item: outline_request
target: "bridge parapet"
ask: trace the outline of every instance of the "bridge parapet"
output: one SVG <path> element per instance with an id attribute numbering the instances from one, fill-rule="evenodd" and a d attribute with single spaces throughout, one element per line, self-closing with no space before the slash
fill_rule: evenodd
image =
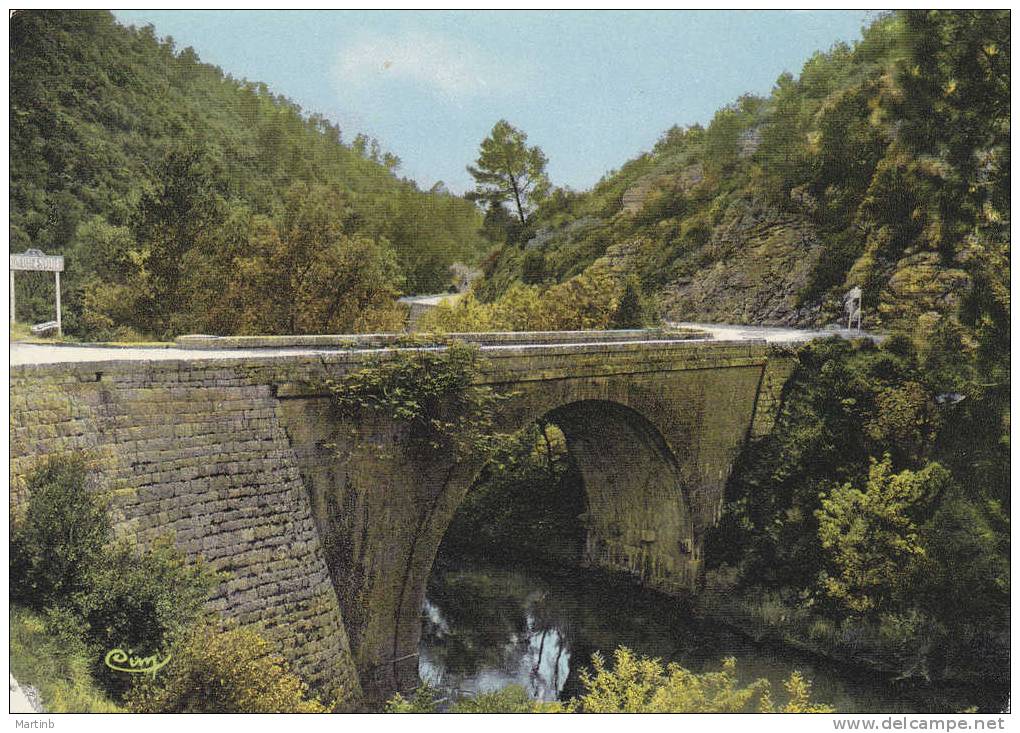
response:
<path id="1" fill-rule="evenodd" d="M 411 346 L 396 348 L 280 353 L 252 345 L 250 355 L 238 356 L 235 351 L 221 357 L 196 359 L 163 359 L 151 362 L 134 359 L 11 365 L 10 388 L 27 399 L 12 406 L 14 414 L 24 404 L 28 410 L 40 397 L 28 401 L 33 386 L 103 383 L 127 389 L 142 385 L 184 384 L 190 387 L 230 387 L 244 384 L 283 385 L 294 393 L 312 394 L 325 378 L 337 378 L 348 372 L 416 350 L 441 351 L 447 346 Z M 690 339 L 663 339 L 659 340 L 534 344 L 479 345 L 483 361 L 480 373 L 481 383 L 494 384 L 516 382 L 765 365 L 770 351 L 764 340 L 722 341 L 702 341 Z"/>
<path id="2" fill-rule="evenodd" d="M 352 350 L 425 346 L 440 346 L 456 341 L 485 346 L 536 345 L 579 343 L 597 343 L 705 339 L 711 337 L 704 331 L 692 328 L 670 327 L 668 328 L 571 331 L 488 332 L 434 333 L 397 333 L 330 335 L 234 336 L 187 335 L 176 338 L 176 346 L 187 349 L 244 349 L 331 348 Z"/>

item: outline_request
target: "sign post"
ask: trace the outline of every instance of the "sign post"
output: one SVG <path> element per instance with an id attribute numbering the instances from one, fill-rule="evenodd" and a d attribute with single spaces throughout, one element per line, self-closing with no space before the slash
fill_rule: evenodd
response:
<path id="1" fill-rule="evenodd" d="M 858 286 L 854 286 L 844 297 L 845 308 L 847 315 L 847 329 L 852 330 L 855 319 L 857 331 L 861 332 L 862 308 L 862 289 Z"/>
<path id="2" fill-rule="evenodd" d="M 64 268 L 64 256 L 48 255 L 37 249 L 29 249 L 22 253 L 10 255 L 10 293 L 11 323 L 16 322 L 15 311 L 15 271 L 53 271 L 55 276 L 55 291 L 56 321 L 58 335 L 62 335 L 62 324 L 60 282 L 60 273 Z"/>

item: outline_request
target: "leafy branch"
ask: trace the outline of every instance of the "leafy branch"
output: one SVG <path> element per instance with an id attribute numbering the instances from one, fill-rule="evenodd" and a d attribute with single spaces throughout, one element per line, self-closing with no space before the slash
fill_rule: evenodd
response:
<path id="1" fill-rule="evenodd" d="M 423 449 L 453 451 L 456 460 L 479 455 L 488 456 L 502 443 L 502 436 L 494 428 L 494 412 L 499 403 L 512 397 L 513 393 L 499 393 L 488 386 L 477 383 L 483 361 L 479 356 L 477 347 L 459 341 L 442 350 L 420 350 L 401 352 L 347 375 L 341 380 L 326 380 L 335 408 L 344 418 L 355 420 L 367 413 L 382 415 L 409 427 L 411 441 Z"/>

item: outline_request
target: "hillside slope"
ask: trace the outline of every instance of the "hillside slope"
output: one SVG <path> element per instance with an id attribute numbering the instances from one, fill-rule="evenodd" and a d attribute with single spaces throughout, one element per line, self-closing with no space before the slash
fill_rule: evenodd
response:
<path id="1" fill-rule="evenodd" d="M 413 182 L 396 177 L 399 159 L 360 134 L 345 142 L 347 133 L 320 115 L 307 113 L 263 84 L 236 79 L 199 60 L 192 48 L 176 49 L 172 39 L 158 39 L 152 28 L 122 28 L 108 12 L 19 11 L 12 17 L 10 51 L 11 251 L 33 247 L 67 256 L 65 325 L 73 332 L 92 336 L 121 327 L 164 334 L 175 329 L 156 317 L 136 319 L 98 304 L 112 285 L 125 285 L 128 277 L 112 275 L 126 259 L 137 263 L 133 277 L 146 278 L 160 256 L 155 230 L 178 226 L 169 212 L 142 211 L 146 196 L 200 189 L 217 204 L 209 219 L 217 223 L 263 217 L 283 231 L 288 193 L 304 186 L 304 198 L 330 188 L 328 208 L 344 212 L 334 229 L 378 243 L 396 263 L 385 284 L 392 292 L 427 292 L 446 288 L 453 259 L 474 260 L 486 245 L 479 235 L 480 217 L 472 204 L 456 196 L 419 191 Z M 19 278 L 19 312 L 25 320 L 49 318 L 52 305 L 49 281 L 29 276 Z M 213 236 L 201 267 L 242 273 L 252 264 L 224 254 L 236 232 Z M 120 242 L 117 257 L 96 260 L 103 243 Z M 185 329 L 211 325 L 187 316 L 176 325 Z M 177 310 L 188 310 L 185 293 L 158 293 L 175 298 Z M 182 199 L 174 203 L 182 216 L 199 203 Z M 318 330 L 353 326 L 334 317 L 333 324 L 321 323 Z M 167 257 L 187 259 L 187 251 L 172 251 Z M 311 247 L 318 252 L 328 245 L 321 242 Z M 222 292 L 222 280 L 211 284 Z"/>
<path id="2" fill-rule="evenodd" d="M 824 325 L 843 318 L 842 294 L 855 285 L 864 288 L 864 324 L 870 328 L 895 328 L 956 313 L 975 293 L 975 282 L 1008 282 L 1009 212 L 1009 15 L 998 12 L 909 11 L 882 16 L 853 47 L 841 44 L 809 59 L 798 78 L 783 73 L 768 98 L 745 96 L 718 112 L 708 127 L 674 128 L 664 134 L 651 152 L 642 154 L 583 194 L 558 190 L 540 207 L 528 234 L 487 262 L 486 279 L 476 290 L 481 301 L 496 301 L 515 281 L 546 287 L 578 276 L 615 244 L 631 242 L 645 253 L 633 268 L 661 316 L 671 319 L 810 325 Z"/>

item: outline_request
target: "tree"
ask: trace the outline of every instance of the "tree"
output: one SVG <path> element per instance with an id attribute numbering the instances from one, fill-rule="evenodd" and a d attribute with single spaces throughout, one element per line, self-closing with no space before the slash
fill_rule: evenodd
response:
<path id="1" fill-rule="evenodd" d="M 863 491 L 848 483 L 839 487 L 821 501 L 821 509 L 816 512 L 820 545 L 831 554 L 836 573 L 823 581 L 827 592 L 855 612 L 886 610 L 896 594 L 906 588 L 918 561 L 926 555 L 916 518 L 919 511 L 930 505 L 946 491 L 951 482 L 951 475 L 939 463 L 931 463 L 918 472 L 908 470 L 893 474 L 891 459 L 887 454 L 881 462 L 872 462 L 866 487 Z"/>
<path id="2" fill-rule="evenodd" d="M 489 201 L 485 212 L 481 230 L 483 236 L 490 242 L 501 244 L 511 240 L 511 235 L 516 231 L 515 220 L 503 205 L 497 202 Z M 466 198 L 472 198 L 474 194 L 470 192 L 466 194 Z"/>
<path id="3" fill-rule="evenodd" d="M 913 148 L 923 152 L 943 152 L 949 161 L 970 181 L 982 166 L 981 154 L 1009 145 L 1010 28 L 1008 12 L 927 10 L 904 12 L 912 54 L 910 63 L 901 69 L 898 79 L 904 90 L 901 109 L 904 119 L 901 135 Z M 1008 166 L 1002 171 L 985 160 L 985 180 L 998 173 L 1008 177 Z"/>
<path id="4" fill-rule="evenodd" d="M 86 463 L 81 455 L 73 454 L 68 456 L 50 458 L 27 477 L 28 513 L 14 523 L 11 541 L 10 570 L 12 599 L 38 610 L 63 601 L 87 587 L 89 574 L 100 561 L 104 546 L 110 540 L 111 530 L 105 509 L 94 492 L 89 490 Z"/>
<path id="5" fill-rule="evenodd" d="M 132 229 L 145 257 L 144 264 L 150 290 L 142 324 L 153 333 L 167 335 L 175 331 L 175 324 L 181 321 L 187 308 L 181 288 L 186 272 L 183 265 L 186 257 L 192 249 L 208 246 L 216 239 L 215 229 L 221 218 L 222 200 L 220 194 L 221 183 L 211 169 L 213 163 L 204 150 L 187 146 L 170 149 L 152 171 L 150 185 L 141 195 Z"/>
<path id="6" fill-rule="evenodd" d="M 222 316 L 218 324 L 226 329 L 228 318 L 239 333 L 320 333 L 396 327 L 394 304 L 401 278 L 395 255 L 388 243 L 354 231 L 351 203 L 338 187 L 293 185 L 284 196 L 284 208 L 277 221 L 258 219 L 246 236 L 247 251 L 233 260 L 233 275 L 216 291 L 211 283 L 199 288 L 204 292 L 218 292 L 222 305 L 212 304 L 212 311 Z"/>
<path id="7" fill-rule="evenodd" d="M 510 203 L 521 225 L 526 225 L 530 214 L 549 188 L 549 181 L 545 172 L 547 158 L 538 146 L 527 146 L 527 134 L 517 129 L 504 119 L 496 123 L 488 137 L 481 143 L 479 156 L 474 166 L 468 166 L 467 169 L 477 183 L 472 199 L 493 204 Z"/>
<path id="8" fill-rule="evenodd" d="M 357 155 L 363 158 L 368 157 L 369 139 L 365 134 L 360 133 L 354 137 L 352 144 L 352 148 Z"/>
<path id="9" fill-rule="evenodd" d="M 389 152 L 383 153 L 382 161 L 383 165 L 390 171 L 395 172 L 400 166 L 402 161 L 398 156 Z"/>
<path id="10" fill-rule="evenodd" d="M 1010 581 L 1008 535 L 1001 530 L 1007 521 L 999 508 L 990 502 L 982 504 L 968 499 L 958 486 L 953 488 L 920 532 L 925 552 L 912 586 L 921 608 L 948 624 L 963 622 L 994 628 L 1001 619 L 1008 618 Z"/>
<path id="11" fill-rule="evenodd" d="M 646 305 L 644 301 L 640 282 L 635 276 L 631 276 L 627 280 L 612 320 L 612 327 L 618 329 L 625 329 L 644 328 L 649 319 Z"/>

